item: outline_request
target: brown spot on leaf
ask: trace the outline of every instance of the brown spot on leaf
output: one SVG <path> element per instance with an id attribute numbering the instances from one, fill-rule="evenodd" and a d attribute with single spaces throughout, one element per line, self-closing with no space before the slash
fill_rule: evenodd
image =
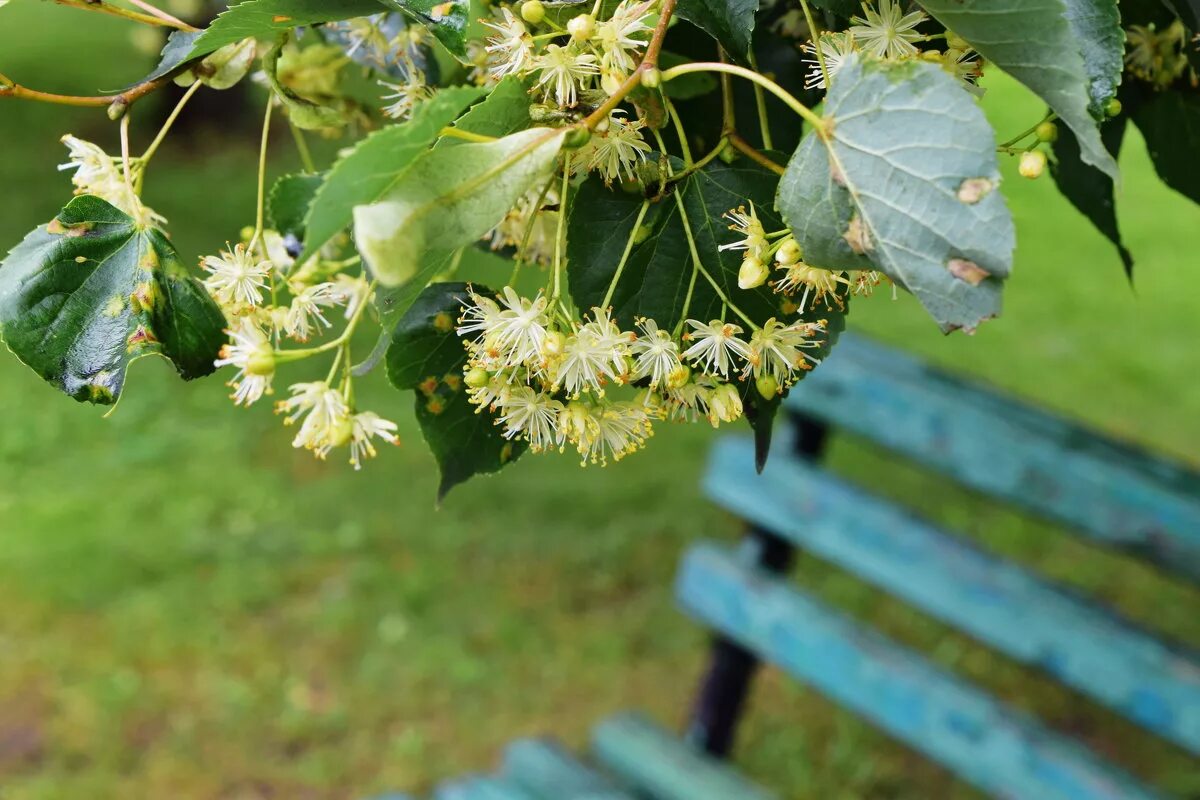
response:
<path id="1" fill-rule="evenodd" d="M 158 341 L 152 332 L 148 330 L 143 326 L 139 325 L 132 335 L 127 339 L 127 347 L 131 350 L 142 345 L 155 343 Z"/>
<path id="2" fill-rule="evenodd" d="M 462 384 L 462 377 L 457 374 L 451 373 L 444 376 L 442 380 L 443 382 L 451 391 L 456 392 L 460 391 Z"/>
<path id="3" fill-rule="evenodd" d="M 57 217 L 48 224 L 46 229 L 49 234 L 60 235 L 71 238 L 75 238 L 83 236 L 93 227 L 92 223 L 83 223 L 73 226 L 65 226 Z"/>
<path id="4" fill-rule="evenodd" d="M 968 283 L 973 286 L 978 285 L 991 274 L 975 263 L 965 259 L 956 258 L 950 260 L 947 265 L 950 272 L 953 276 Z"/>
<path id="5" fill-rule="evenodd" d="M 964 180 L 958 189 L 957 197 L 960 202 L 973 205 L 981 200 L 995 188 L 995 183 L 987 178 L 979 177 Z"/>
<path id="6" fill-rule="evenodd" d="M 446 312 L 440 312 L 432 319 L 432 325 L 434 329 L 441 333 L 448 333 L 453 329 L 454 321 L 451 315 Z"/>
<path id="7" fill-rule="evenodd" d="M 428 397 L 432 397 L 438 389 L 439 381 L 436 377 L 430 376 L 419 383 L 417 387 L 420 392 Z"/>
<path id="8" fill-rule="evenodd" d="M 439 397 L 433 396 L 429 398 L 426 407 L 428 412 L 434 415 L 441 415 L 445 410 L 445 402 Z"/>
<path id="9" fill-rule="evenodd" d="M 857 255 L 864 255 L 874 249 L 869 233 L 859 214 L 855 213 L 851 219 L 843 238 Z"/>
<path id="10" fill-rule="evenodd" d="M 847 184 L 845 176 L 838 162 L 832 159 L 829 164 L 831 177 L 836 184 L 843 187 Z"/>
<path id="11" fill-rule="evenodd" d="M 500 463 L 505 464 L 511 460 L 513 456 L 513 444 L 510 442 L 506 442 L 502 447 L 499 455 Z"/>
<path id="12" fill-rule="evenodd" d="M 275 15 L 272 19 L 273 23 L 283 23 L 291 21 L 292 17 L 285 15 Z"/>

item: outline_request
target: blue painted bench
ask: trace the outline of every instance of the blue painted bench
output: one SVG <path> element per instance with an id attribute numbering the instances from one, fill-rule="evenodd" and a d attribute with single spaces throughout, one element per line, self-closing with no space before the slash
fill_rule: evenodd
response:
<path id="1" fill-rule="evenodd" d="M 1200 475 L 924 365 L 906 354 L 847 335 L 827 362 L 794 391 L 785 405 L 795 423 L 779 436 L 763 474 L 755 472 L 755 444 L 747 437 L 724 437 L 714 449 L 704 485 L 711 498 L 749 522 L 749 532 L 738 549 L 700 542 L 685 555 L 675 588 L 682 608 L 716 632 L 710 664 L 685 735 L 676 737 L 636 714 L 617 715 L 595 728 L 589 760 L 574 756 L 551 741 L 523 740 L 508 747 L 499 771 L 442 784 L 431 797 L 440 800 L 777 800 L 783 796 L 751 784 L 724 763 L 758 663 L 771 663 L 862 716 L 994 797 L 1039 800 L 1112 800 L 1156 797 L 1154 792 L 1080 745 L 802 591 L 785 578 L 798 550 L 835 565 L 1022 664 L 1032 666 L 1190 753 L 1200 756 L 1200 656 L 1156 638 L 1077 594 L 984 550 L 818 467 L 828 433 L 835 428 L 874 442 L 970 489 L 1062 525 L 1099 545 L 1117 549 L 1189 579 L 1200 578 Z"/>

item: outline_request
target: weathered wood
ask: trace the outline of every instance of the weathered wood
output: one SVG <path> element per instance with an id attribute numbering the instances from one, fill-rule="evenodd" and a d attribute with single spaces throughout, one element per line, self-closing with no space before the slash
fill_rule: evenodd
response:
<path id="1" fill-rule="evenodd" d="M 1086 750 L 878 634 L 864 628 L 782 582 L 743 565 L 729 551 L 710 545 L 699 545 L 688 553 L 677 583 L 677 594 L 683 606 L 709 625 L 757 650 L 765 658 L 940 762 L 979 787 L 1000 797 L 1050 800 L 1131 800 L 1155 797 L 1130 777 L 1104 764 Z"/>
<path id="2" fill-rule="evenodd" d="M 641 715 L 627 713 L 612 717 L 598 725 L 593 733 L 593 752 L 600 763 L 641 792 L 657 800 L 775 800 L 777 796 L 754 785 L 720 762 L 691 748 Z"/>
<path id="3" fill-rule="evenodd" d="M 557 742 L 543 739 L 523 739 L 511 743 L 505 750 L 502 773 L 510 783 L 523 789 L 538 800 L 633 800 L 632 796 L 620 789 L 609 779 L 581 762 Z"/>
<path id="4" fill-rule="evenodd" d="M 531 795 L 504 779 L 481 776 L 470 776 L 439 785 L 434 792 L 433 800 L 538 800 Z"/>
<path id="5" fill-rule="evenodd" d="M 726 437 L 714 448 L 705 482 L 707 493 L 718 503 L 755 524 L 771 530 L 809 552 L 838 565 L 1024 663 L 1039 666 L 1058 679 L 1091 696 L 1148 729 L 1200 754 L 1200 656 L 1166 645 L 1111 613 L 1041 580 L 1015 564 L 987 554 L 900 509 L 801 460 L 776 456 L 760 476 L 754 473 L 754 444 L 749 439 Z"/>
<path id="6" fill-rule="evenodd" d="M 943 473 L 962 484 L 1075 527 L 1101 543 L 1135 554 L 1197 580 L 1200 576 L 1200 474 L 996 393 L 993 389 L 969 383 L 927 366 L 903 352 L 846 334 L 827 361 L 791 393 L 786 405 L 872 440 Z"/>

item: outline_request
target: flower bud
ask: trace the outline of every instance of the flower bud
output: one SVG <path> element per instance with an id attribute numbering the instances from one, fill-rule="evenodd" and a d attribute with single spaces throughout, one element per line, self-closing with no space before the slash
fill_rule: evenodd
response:
<path id="1" fill-rule="evenodd" d="M 743 259 L 738 276 L 738 288 L 745 290 L 755 288 L 764 284 L 769 275 L 769 268 L 756 256 L 751 255 Z"/>
<path id="2" fill-rule="evenodd" d="M 1111 98 L 1105 106 L 1104 111 L 1107 117 L 1111 118 L 1119 115 L 1123 108 L 1120 100 L 1116 98 Z"/>
<path id="3" fill-rule="evenodd" d="M 128 107 L 128 103 L 123 97 L 119 97 L 107 107 L 107 115 L 111 121 L 119 121 L 125 114 Z"/>
<path id="4" fill-rule="evenodd" d="M 465 384 L 470 388 L 476 389 L 481 388 L 487 385 L 491 378 L 490 372 L 480 367 L 474 367 L 466 372 L 464 379 Z"/>
<path id="5" fill-rule="evenodd" d="M 971 49 L 971 44 L 957 34 L 952 31 L 947 31 L 946 38 L 947 46 L 952 49 L 963 51 Z"/>
<path id="6" fill-rule="evenodd" d="M 782 242 L 775 254 L 775 260 L 781 266 L 790 266 L 800 262 L 802 258 L 802 250 L 794 238 L 789 237 Z"/>
<path id="7" fill-rule="evenodd" d="M 527 22 L 533 25 L 538 25 L 545 19 L 545 8 L 543 4 L 540 0 L 527 0 L 520 6 L 520 16 Z"/>
<path id="8" fill-rule="evenodd" d="M 681 364 L 676 367 L 667 375 L 666 384 L 667 389 L 678 390 L 688 383 L 691 378 L 692 371 L 687 365 Z"/>
<path id="9" fill-rule="evenodd" d="M 586 126 L 576 126 L 568 129 L 563 141 L 563 147 L 569 149 L 577 149 L 587 144 L 590 140 L 592 136 L 591 132 Z"/>
<path id="10" fill-rule="evenodd" d="M 580 42 L 584 42 L 590 39 L 594 35 L 596 27 L 595 18 L 589 14 L 579 14 L 567 22 L 567 29 L 573 40 Z"/>
<path id="11" fill-rule="evenodd" d="M 1051 143 L 1057 140 L 1058 136 L 1058 128 L 1052 121 L 1044 121 L 1035 128 L 1037 139 L 1042 142 Z"/>
<path id="12" fill-rule="evenodd" d="M 662 76 L 661 72 L 658 68 L 652 67 L 641 71 L 640 81 L 643 87 L 650 89 L 658 88 L 661 84 Z"/>
<path id="13" fill-rule="evenodd" d="M 928 50 L 920 52 L 920 57 L 922 60 L 934 63 L 940 63 L 942 59 L 942 53 L 935 50 Z"/>
<path id="14" fill-rule="evenodd" d="M 773 375 L 767 374 L 763 374 L 757 378 L 755 385 L 760 396 L 767 400 L 771 400 L 778 395 L 780 388 L 777 380 Z"/>
<path id="15" fill-rule="evenodd" d="M 653 229 L 650 225 L 643 224 L 636 229 L 633 236 L 633 242 L 635 245 L 643 243 L 651 236 Z"/>
<path id="16" fill-rule="evenodd" d="M 543 340 L 542 350 L 544 355 L 549 356 L 556 356 L 561 354 L 565 347 L 566 341 L 566 337 L 562 332 L 556 331 L 548 331 Z"/>
<path id="17" fill-rule="evenodd" d="M 709 398 L 709 419 L 714 428 L 721 422 L 733 422 L 740 418 L 743 412 L 743 404 L 736 385 L 725 383 L 716 387 L 712 392 Z"/>
<path id="18" fill-rule="evenodd" d="M 247 360 L 245 370 L 248 375 L 266 376 L 273 375 L 275 371 L 275 357 L 272 349 L 269 344 L 264 343 L 264 345 L 254 352 Z"/>
<path id="19" fill-rule="evenodd" d="M 335 447 L 340 447 L 346 445 L 351 439 L 353 435 L 353 421 L 351 417 L 347 415 L 336 421 L 329 427 L 328 440 L 329 444 Z"/>
<path id="20" fill-rule="evenodd" d="M 1022 153 L 1019 164 L 1019 174 L 1023 177 L 1030 179 L 1036 179 L 1043 173 L 1047 160 L 1045 153 L 1039 150 L 1033 150 Z"/>

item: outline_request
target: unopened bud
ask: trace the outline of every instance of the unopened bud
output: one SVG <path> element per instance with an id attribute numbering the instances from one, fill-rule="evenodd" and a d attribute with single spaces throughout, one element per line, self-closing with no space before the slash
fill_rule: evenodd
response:
<path id="1" fill-rule="evenodd" d="M 540 0 L 527 0 L 520 6 L 520 16 L 527 22 L 533 25 L 538 25 L 545 19 L 545 8 L 543 4 Z"/>
<path id="2" fill-rule="evenodd" d="M 650 89 L 658 88 L 661 84 L 662 78 L 662 73 L 657 67 L 650 67 L 641 72 L 640 80 L 643 87 Z"/>
<path id="3" fill-rule="evenodd" d="M 933 50 L 928 50 L 920 52 L 920 58 L 925 61 L 936 63 L 940 63 L 942 59 L 942 55 L 939 51 Z"/>
<path id="4" fill-rule="evenodd" d="M 1052 121 L 1045 121 L 1038 125 L 1035 131 L 1038 140 L 1042 142 L 1051 143 L 1057 140 L 1058 136 L 1058 128 Z"/>
<path id="5" fill-rule="evenodd" d="M 947 31 L 946 38 L 947 46 L 952 49 L 963 51 L 971 49 L 971 45 L 967 41 L 957 34 L 951 31 Z"/>
<path id="6" fill-rule="evenodd" d="M 347 415 L 332 425 L 329 434 L 329 443 L 336 447 L 344 446 L 350 441 L 353 435 L 353 421 L 351 417 Z"/>
<path id="7" fill-rule="evenodd" d="M 747 256 L 742 262 L 738 276 L 738 285 L 740 289 L 746 290 L 755 288 L 765 283 L 769 274 L 769 269 L 757 256 Z"/>
<path id="8" fill-rule="evenodd" d="M 117 121 L 123 118 L 128 108 L 128 103 L 123 97 L 119 97 L 107 107 L 107 114 L 110 120 Z"/>
<path id="9" fill-rule="evenodd" d="M 556 356 L 561 354 L 565 347 L 566 341 L 566 337 L 562 332 L 556 331 L 549 331 L 545 336 L 542 347 L 543 353 L 548 356 Z"/>
<path id="10" fill-rule="evenodd" d="M 1111 118 L 1118 116 L 1121 112 L 1123 107 L 1121 101 L 1116 98 L 1111 98 L 1105 106 L 1104 111 L 1107 117 Z"/>
<path id="11" fill-rule="evenodd" d="M 589 14 L 582 14 L 574 17 L 567 22 L 567 29 L 573 40 L 580 42 L 584 42 L 590 39 L 594 35 L 596 27 L 595 18 Z"/>
<path id="12" fill-rule="evenodd" d="M 795 239 L 789 237 L 782 242 L 775 254 L 775 260 L 781 266 L 790 266 L 800 262 L 802 258 L 802 251 Z"/>
<path id="13" fill-rule="evenodd" d="M 563 147 L 569 149 L 576 149 L 582 147 L 588 143 L 592 136 L 591 132 L 586 126 L 577 126 L 568 129 L 563 140 Z"/>
<path id="14" fill-rule="evenodd" d="M 777 396 L 780 388 L 777 380 L 773 375 L 767 374 L 763 374 L 756 379 L 755 385 L 760 396 L 767 400 L 771 400 Z"/>
<path id="15" fill-rule="evenodd" d="M 716 387 L 712 392 L 709 398 L 709 420 L 715 428 L 721 422 L 733 422 L 740 418 L 743 412 L 743 405 L 737 387 L 732 384 L 725 383 Z"/>
<path id="16" fill-rule="evenodd" d="M 481 388 L 487 385 L 491 378 L 490 373 L 485 369 L 478 367 L 474 367 L 466 372 L 464 376 L 464 382 L 470 388 L 476 389 Z"/>
<path id="17" fill-rule="evenodd" d="M 1030 179 L 1035 179 L 1041 176 L 1046 165 L 1047 159 L 1045 153 L 1039 150 L 1033 150 L 1022 153 L 1019 164 L 1019 174 L 1023 177 Z"/>

